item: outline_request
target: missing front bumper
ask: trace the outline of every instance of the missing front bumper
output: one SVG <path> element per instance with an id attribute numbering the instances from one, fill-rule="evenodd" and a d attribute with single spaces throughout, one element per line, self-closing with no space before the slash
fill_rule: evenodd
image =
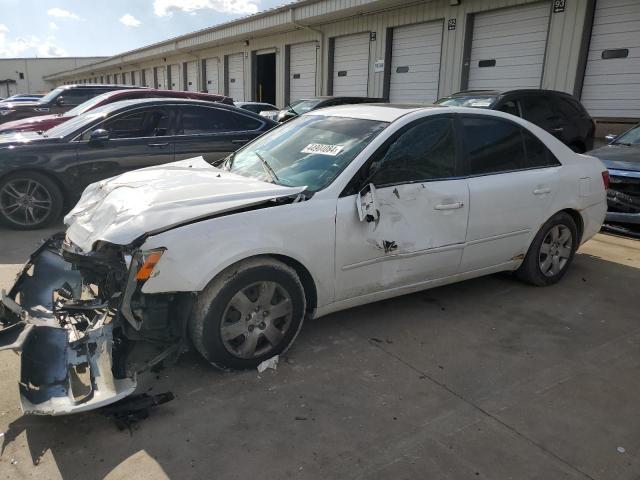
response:
<path id="1" fill-rule="evenodd" d="M 88 287 L 84 284 L 81 273 L 60 255 L 60 238 L 53 238 L 37 250 L 19 274 L 12 289 L 0 299 L 0 350 L 11 349 L 21 354 L 21 369 L 19 385 L 22 409 L 26 414 L 61 415 L 94 409 L 117 401 L 132 393 L 136 387 L 135 375 L 117 379 L 113 374 L 114 354 L 114 310 L 111 305 L 88 298 Z"/>

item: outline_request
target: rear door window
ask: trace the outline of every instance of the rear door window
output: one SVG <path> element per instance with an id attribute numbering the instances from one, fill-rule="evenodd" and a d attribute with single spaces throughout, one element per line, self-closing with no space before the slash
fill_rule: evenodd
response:
<path id="1" fill-rule="evenodd" d="M 557 120 L 558 116 L 554 111 L 548 99 L 541 96 L 528 96 L 520 99 L 520 104 L 522 108 L 522 116 L 527 120 L 537 125 L 542 126 L 548 125 L 552 120 Z"/>
<path id="2" fill-rule="evenodd" d="M 502 119 L 471 116 L 461 117 L 462 136 L 467 158 L 469 175 L 481 175 L 511 171 L 525 168 L 525 150 L 519 125 Z"/>
<path id="3" fill-rule="evenodd" d="M 231 111 L 214 108 L 189 106 L 182 109 L 182 123 L 181 134 L 188 135 L 208 134 L 260 129 L 262 123 L 256 119 Z"/>
<path id="4" fill-rule="evenodd" d="M 526 157 L 525 168 L 539 168 L 551 166 L 558 166 L 560 163 L 544 143 L 526 129 L 522 129 L 522 133 L 526 152 Z"/>
<path id="5" fill-rule="evenodd" d="M 155 137 L 165 136 L 170 134 L 169 127 L 169 121 L 170 117 L 168 111 L 162 109 L 154 108 L 152 109 L 146 109 L 120 115 L 105 121 L 83 134 L 82 140 L 89 140 L 92 131 L 99 129 L 103 129 L 108 130 L 110 139 L 125 139 Z"/>

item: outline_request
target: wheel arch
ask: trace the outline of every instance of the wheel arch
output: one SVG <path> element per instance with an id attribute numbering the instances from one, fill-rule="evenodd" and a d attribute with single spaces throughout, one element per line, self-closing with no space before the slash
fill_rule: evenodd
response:
<path id="1" fill-rule="evenodd" d="M 6 178 L 13 175 L 17 174 L 26 173 L 36 173 L 42 175 L 46 177 L 55 183 L 60 189 L 63 195 L 63 202 L 66 208 L 69 206 L 70 197 L 68 189 L 66 185 L 54 174 L 47 170 L 38 168 L 31 168 L 25 167 L 9 171 L 5 173 L 0 175 L 0 183 Z"/>
<path id="2" fill-rule="evenodd" d="M 554 213 L 545 220 L 545 222 L 551 218 L 559 213 L 565 213 L 572 217 L 576 225 L 578 232 L 578 241 L 576 245 L 576 249 L 580 246 L 582 239 L 584 231 L 584 220 L 580 211 L 574 208 L 569 207 L 560 210 Z"/>

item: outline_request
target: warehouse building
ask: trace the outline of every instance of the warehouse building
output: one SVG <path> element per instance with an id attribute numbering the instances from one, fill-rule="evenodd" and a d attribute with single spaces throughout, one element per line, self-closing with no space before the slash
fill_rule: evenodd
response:
<path id="1" fill-rule="evenodd" d="M 282 106 L 295 99 L 317 95 L 358 95 L 388 98 L 392 102 L 430 103 L 438 98 L 460 90 L 479 89 L 544 88 L 569 92 L 579 98 L 605 129 L 622 129 L 640 118 L 640 0 L 422 0 L 301 0 L 268 11 L 111 57 L 102 61 L 46 77 L 57 84 L 82 83 L 127 83 L 163 88 L 224 93 L 239 101 L 258 100 Z"/>
<path id="2" fill-rule="evenodd" d="M 57 57 L 55 58 L 6 58 L 0 59 L 0 97 L 7 97 L 16 94 L 41 94 L 47 92 L 59 82 L 45 80 L 45 77 L 60 72 L 80 67 L 104 60 L 106 57 Z"/>

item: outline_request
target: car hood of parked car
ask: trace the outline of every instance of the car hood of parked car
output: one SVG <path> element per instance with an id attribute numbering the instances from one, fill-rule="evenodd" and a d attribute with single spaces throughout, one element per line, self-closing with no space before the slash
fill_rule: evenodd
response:
<path id="1" fill-rule="evenodd" d="M 16 120 L 0 124 L 0 134 L 9 131 L 45 131 L 74 117 L 65 117 L 60 114 L 54 114 L 52 115 L 45 115 Z"/>
<path id="2" fill-rule="evenodd" d="M 257 205 L 285 197 L 294 198 L 307 187 L 286 187 L 238 175 L 213 167 L 201 157 L 131 171 L 109 179 L 91 184 L 84 192 L 79 202 L 65 218 L 67 239 L 84 253 L 90 252 L 98 240 L 119 245 L 127 245 L 142 237 L 171 229 L 183 224 Z"/>
<path id="3" fill-rule="evenodd" d="M 640 146 L 630 145 L 632 146 L 611 144 L 594 150 L 587 154 L 593 156 L 601 160 L 608 169 L 635 171 L 640 171 Z"/>

